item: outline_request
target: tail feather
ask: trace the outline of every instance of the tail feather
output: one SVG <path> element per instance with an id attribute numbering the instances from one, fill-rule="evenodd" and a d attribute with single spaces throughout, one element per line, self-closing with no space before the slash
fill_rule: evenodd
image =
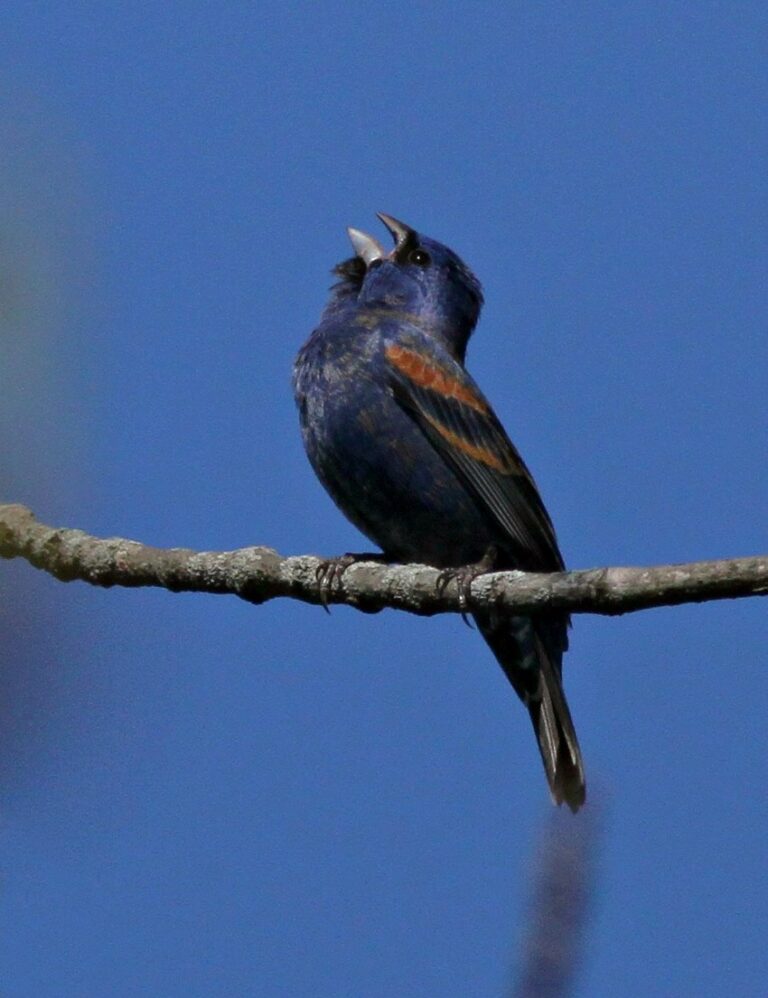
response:
<path id="1" fill-rule="evenodd" d="M 565 646 L 565 631 L 568 621 L 548 621 L 517 617 L 502 622 L 478 615 L 477 622 L 480 630 L 516 691 L 528 709 L 554 803 L 566 803 L 574 813 L 583 805 L 586 795 L 586 784 L 580 748 L 562 685 L 560 669 L 561 648 Z M 558 631 L 563 632 L 558 641 Z"/>
<path id="2" fill-rule="evenodd" d="M 548 653 L 537 636 L 540 673 L 539 696 L 529 700 L 527 704 L 553 798 L 558 805 L 565 802 L 574 813 L 583 805 L 586 795 L 586 783 L 581 752 L 559 674 L 554 669 Z"/>

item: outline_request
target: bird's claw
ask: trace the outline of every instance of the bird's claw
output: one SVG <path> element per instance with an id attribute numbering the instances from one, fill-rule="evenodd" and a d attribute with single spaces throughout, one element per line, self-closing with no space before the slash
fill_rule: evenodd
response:
<path id="1" fill-rule="evenodd" d="M 465 566 L 460 568 L 450 568 L 440 571 L 436 584 L 436 589 L 438 596 L 442 597 L 450 583 L 455 582 L 458 592 L 459 612 L 464 623 L 471 628 L 473 626 L 468 616 L 468 607 L 472 583 L 479 573 L 474 566 Z"/>
<path id="2" fill-rule="evenodd" d="M 479 562 L 464 566 L 447 568 L 440 571 L 436 583 L 436 593 L 442 597 L 447 587 L 452 582 L 456 583 L 458 594 L 459 611 L 463 621 L 468 627 L 474 628 L 468 615 L 472 584 L 476 578 L 492 570 L 496 557 L 496 551 L 491 546 Z"/>
<path id="3" fill-rule="evenodd" d="M 334 589 L 339 587 L 344 574 L 347 569 L 354 561 L 348 554 L 325 560 L 320 563 L 315 571 L 315 575 L 318 586 L 320 602 L 325 612 L 330 614 L 329 599 Z"/>
<path id="4" fill-rule="evenodd" d="M 339 589 L 344 575 L 348 568 L 361 561 L 380 561 L 382 556 L 374 554 L 368 554 L 346 553 L 346 554 L 332 558 L 322 560 L 315 570 L 315 576 L 318 586 L 320 602 L 326 612 L 330 614 L 329 599 L 334 589 Z"/>

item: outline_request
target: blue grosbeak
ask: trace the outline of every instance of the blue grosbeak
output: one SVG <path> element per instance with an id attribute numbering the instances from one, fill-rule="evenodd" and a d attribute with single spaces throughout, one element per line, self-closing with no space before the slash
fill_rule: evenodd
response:
<path id="1" fill-rule="evenodd" d="M 306 452 L 321 482 L 345 515 L 393 561 L 426 563 L 456 575 L 463 590 L 479 571 L 513 569 L 541 572 L 563 571 L 564 565 L 551 522 L 529 472 L 489 404 L 464 367 L 466 347 L 484 301 L 478 280 L 453 251 L 389 216 L 379 215 L 396 242 L 388 254 L 374 237 L 350 228 L 355 256 L 336 267 L 338 278 L 319 324 L 300 351 L 294 368 L 294 386 Z M 482 609 L 473 612 L 478 627 L 529 712 L 554 800 L 576 811 L 585 800 L 585 781 L 580 751 L 561 682 L 561 665 L 569 623 L 567 614 L 555 611 L 527 616 Z"/>

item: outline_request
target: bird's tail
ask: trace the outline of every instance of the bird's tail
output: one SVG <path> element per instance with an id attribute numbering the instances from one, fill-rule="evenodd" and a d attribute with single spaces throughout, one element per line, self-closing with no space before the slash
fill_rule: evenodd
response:
<path id="1" fill-rule="evenodd" d="M 567 618 L 537 619 L 518 617 L 494 620 L 488 615 L 477 615 L 476 619 L 480 630 L 516 691 L 528 709 L 543 762 L 553 799 L 558 804 L 565 802 L 574 814 L 586 800 L 586 786 L 582 757 L 562 684 L 560 663 L 563 650 L 567 643 Z"/>

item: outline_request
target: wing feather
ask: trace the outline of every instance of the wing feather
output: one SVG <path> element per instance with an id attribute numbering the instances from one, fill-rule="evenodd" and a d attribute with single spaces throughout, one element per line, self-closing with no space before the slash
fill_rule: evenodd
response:
<path id="1" fill-rule="evenodd" d="M 438 453 L 457 473 L 486 515 L 491 518 L 514 551 L 522 569 L 558 572 L 564 567 L 552 524 L 530 473 L 488 403 L 463 367 L 448 355 L 437 357 L 420 347 L 409 350 L 398 345 L 386 349 L 391 385 L 396 400 L 413 418 Z"/>

